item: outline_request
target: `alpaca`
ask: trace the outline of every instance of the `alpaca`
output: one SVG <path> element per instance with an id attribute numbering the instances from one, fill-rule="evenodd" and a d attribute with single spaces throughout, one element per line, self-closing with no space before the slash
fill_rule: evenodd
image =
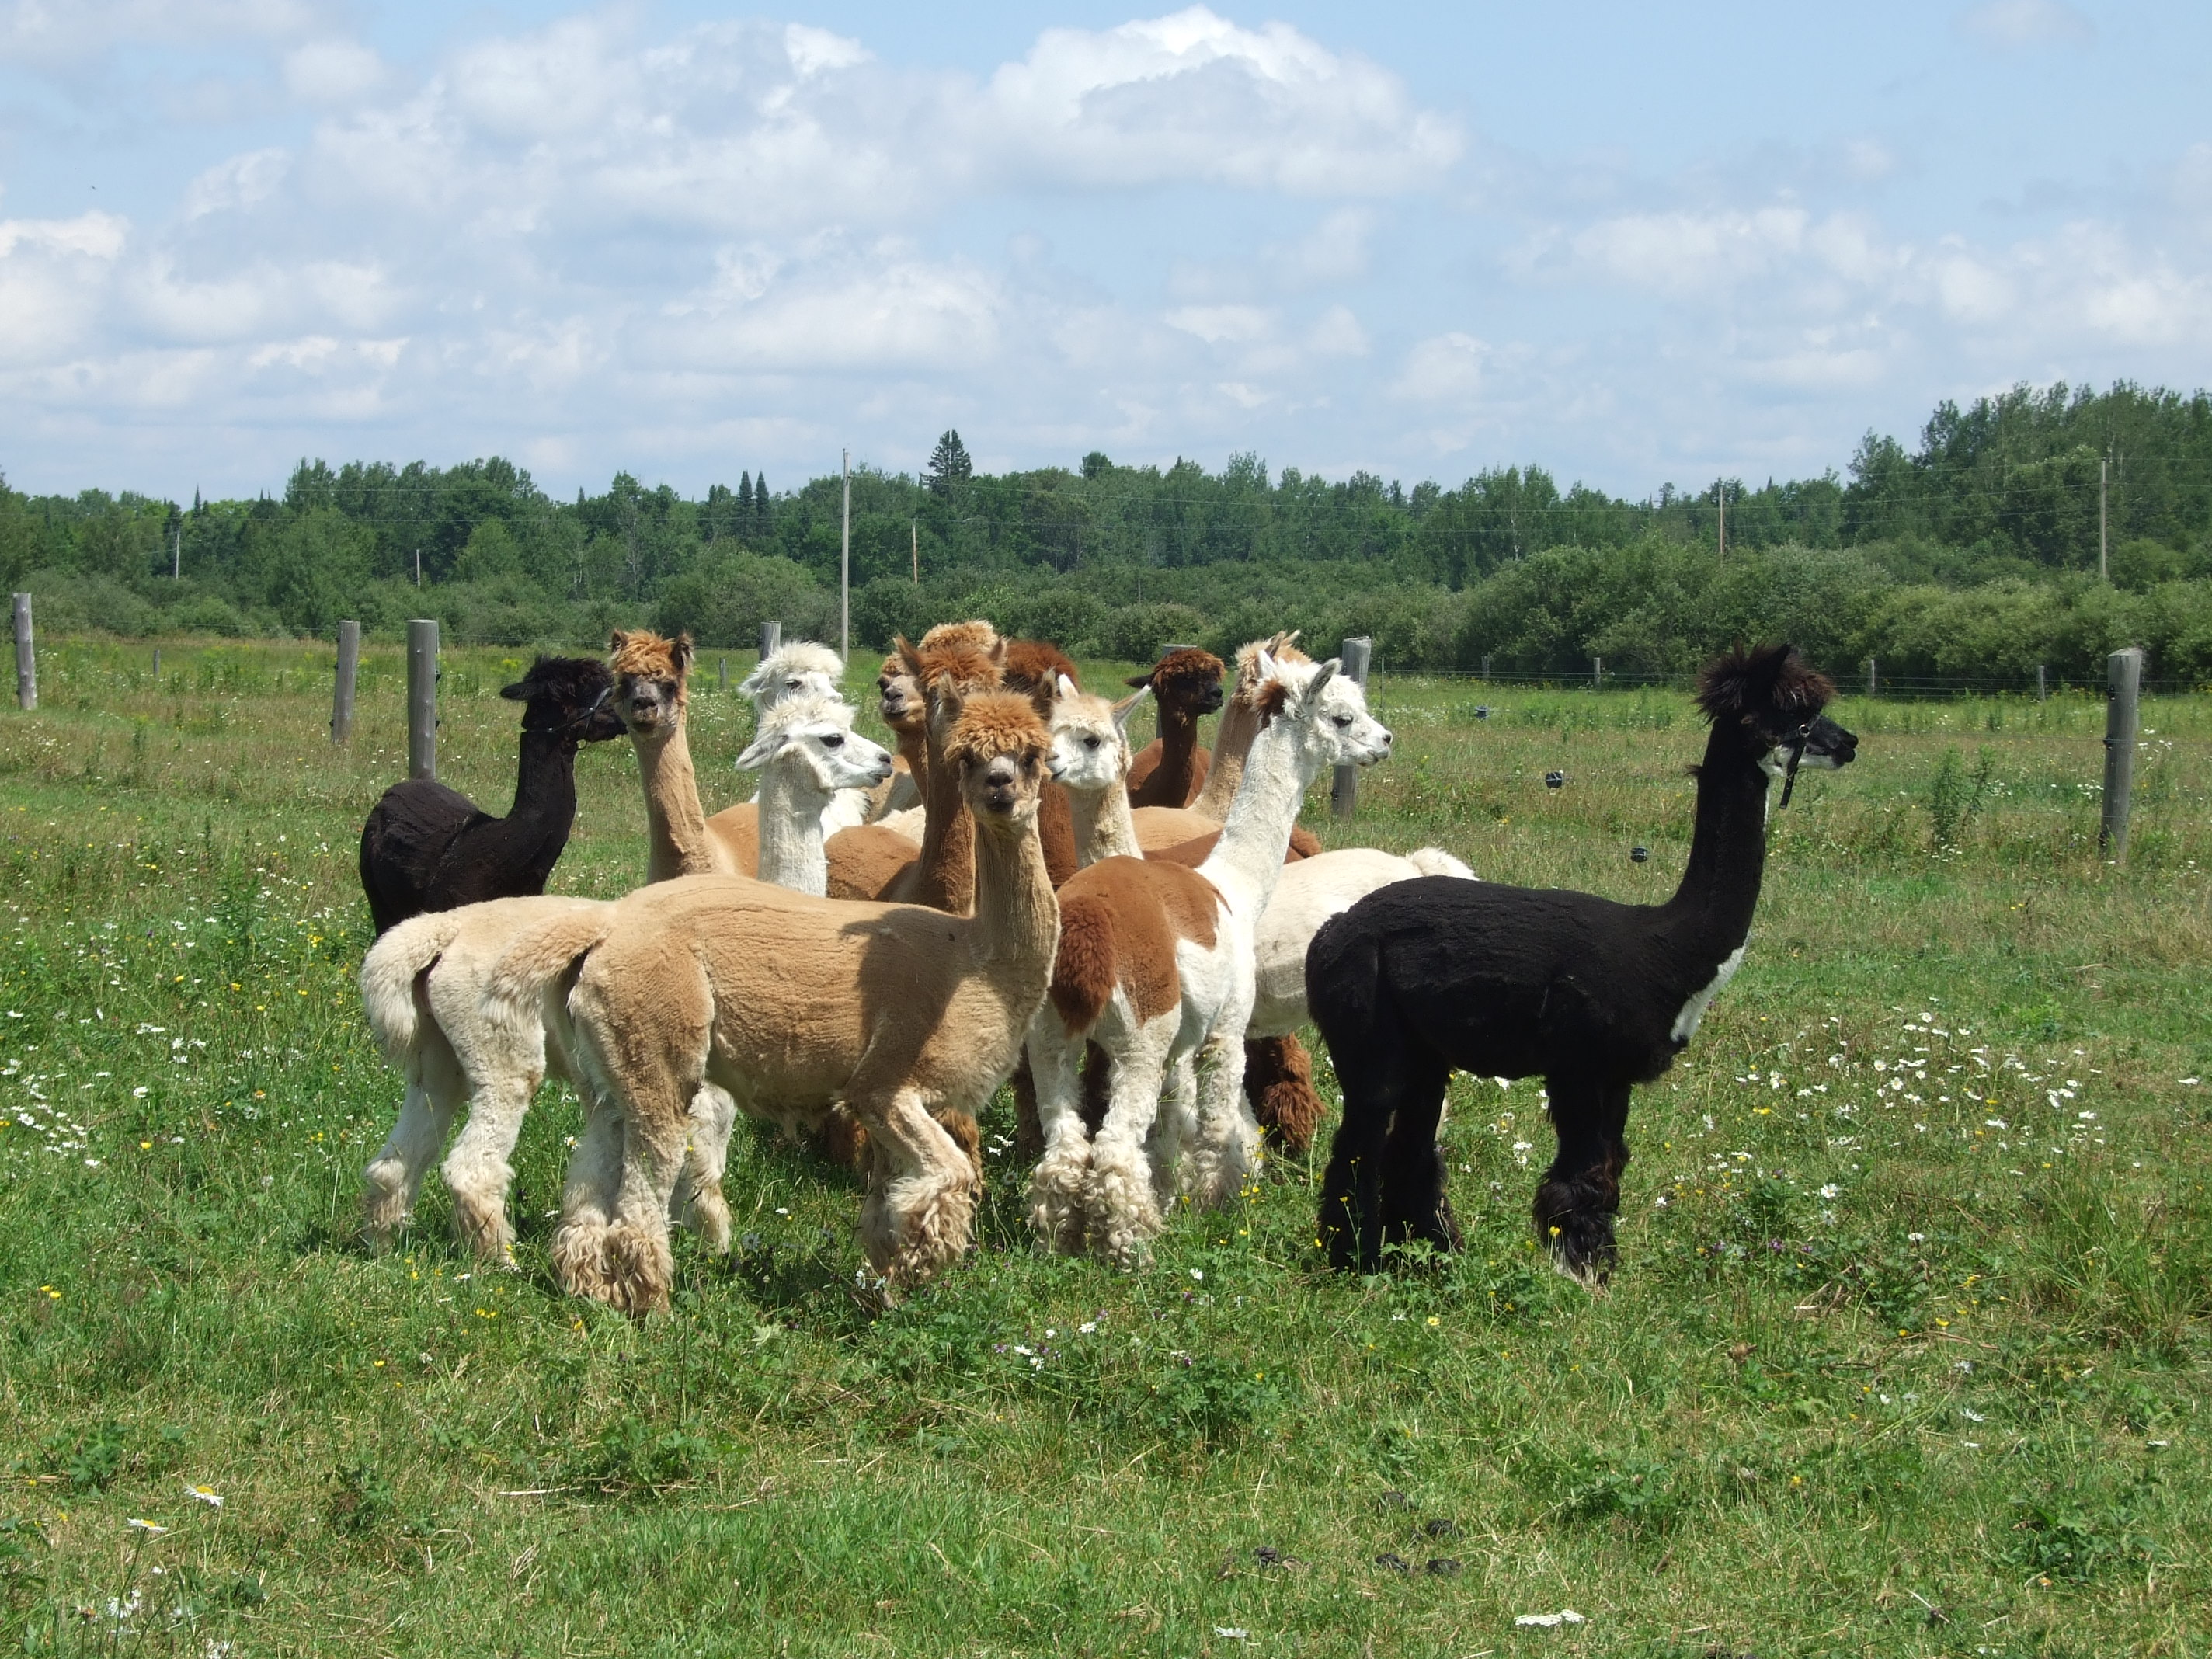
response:
<path id="1" fill-rule="evenodd" d="M 497 973 L 492 999 L 530 1001 L 541 986 L 567 982 L 575 1037 L 604 1089 L 572 1165 L 554 1256 L 563 1286 L 639 1315 L 666 1302 L 672 1271 L 664 1218 L 686 1136 L 686 1105 L 705 1080 L 726 1087 L 744 1109 L 799 1127 L 817 1124 L 834 1103 L 844 1102 L 867 1129 L 873 1174 L 860 1228 L 870 1261 L 890 1294 L 925 1280 L 968 1247 L 975 1185 L 974 1169 L 933 1113 L 975 1110 L 1007 1074 L 1050 975 L 1060 922 L 1034 826 L 1049 742 L 1025 698 L 987 691 L 973 696 L 933 746 L 933 766 L 957 777 L 975 823 L 975 915 L 957 917 L 917 906 L 816 900 L 725 878 L 700 878 L 640 890 L 599 915 L 557 920 L 512 946 Z"/>
<path id="2" fill-rule="evenodd" d="M 573 828 L 576 803 L 574 766 L 578 746 L 622 736 L 621 723 L 609 706 L 612 681 L 603 665 L 591 659 L 539 657 L 522 680 L 502 689 L 501 697 L 525 702 L 518 781 L 511 810 L 504 818 L 490 817 L 453 789 L 429 780 L 408 780 L 391 787 L 371 811 L 362 832 L 358 867 L 378 936 L 411 916 L 495 898 L 541 893 Z"/>
<path id="3" fill-rule="evenodd" d="M 885 658 L 877 682 L 879 714 L 893 734 L 897 751 L 897 769 L 887 785 L 878 791 L 867 821 L 878 823 L 921 805 L 921 780 L 926 767 L 925 710 L 920 690 L 907 671 L 902 659 L 894 653 Z"/>
<path id="4" fill-rule="evenodd" d="M 738 690 L 752 701 L 757 720 L 782 701 L 810 694 L 840 699 L 844 664 L 835 650 L 813 641 L 793 641 L 768 654 L 739 684 Z M 837 793 L 825 810 L 823 828 L 824 836 L 867 821 L 872 803 L 872 790 L 854 790 Z"/>
<path id="5" fill-rule="evenodd" d="M 1148 673 L 1128 679 L 1127 685 L 1148 689 L 1158 700 L 1159 736 L 1136 756 L 1127 779 L 1133 807 L 1186 807 L 1195 799 L 1206 780 L 1209 756 L 1197 745 L 1197 720 L 1222 708 L 1224 665 L 1218 657 L 1194 647 L 1169 652 Z"/>
<path id="6" fill-rule="evenodd" d="M 595 912 L 609 902 L 544 896 L 495 901 L 411 920 L 380 939 L 368 953 L 361 975 L 365 1011 L 387 1055 L 406 1079 L 407 1092 L 398 1122 L 367 1173 L 366 1232 L 380 1249 L 410 1219 L 422 1180 L 465 1101 L 469 1116 L 441 1171 L 454 1200 L 456 1231 L 462 1242 L 489 1259 L 508 1260 L 514 1241 L 505 1207 L 514 1174 L 508 1160 L 536 1090 L 549 1073 L 585 1086 L 571 1060 L 564 1018 L 498 1020 L 485 1006 L 484 987 L 503 950 L 534 923 Z M 741 763 L 764 768 L 765 859 L 799 891 L 822 891 L 821 810 L 835 790 L 872 782 L 889 769 L 886 751 L 849 731 L 850 708 L 817 696 L 772 710 Z M 693 1104 L 692 1154 L 678 1211 L 688 1210 L 710 1249 L 727 1248 L 727 1212 L 719 1189 L 735 1106 L 719 1090 L 703 1090 Z"/>
<path id="7" fill-rule="evenodd" d="M 1344 1112 L 1325 1177 L 1319 1223 L 1334 1266 L 1376 1271 L 1384 1243 L 1414 1239 L 1446 1249 L 1458 1243 L 1434 1135 L 1449 1073 L 1545 1078 L 1559 1151 L 1534 1196 L 1535 1230 L 1564 1273 L 1601 1283 L 1617 1258 L 1613 1231 L 1632 1085 L 1660 1078 L 1691 1039 L 1705 1009 L 1741 965 L 1761 884 L 1769 780 L 1784 777 L 1784 802 L 1799 767 L 1838 769 L 1853 759 L 1856 739 L 1820 713 L 1833 689 L 1785 645 L 1724 655 L 1702 672 L 1697 702 L 1712 726 L 1698 781 L 1692 843 L 1678 892 L 1662 905 L 1626 905 L 1583 893 L 1427 878 L 1387 885 L 1323 926 L 1306 956 L 1307 995 L 1344 1087 Z"/>
<path id="8" fill-rule="evenodd" d="M 1160 1206 L 1184 1138 L 1194 1139 L 1188 1183 L 1194 1202 L 1212 1204 L 1239 1188 L 1257 1152 L 1258 1131 L 1241 1098 L 1243 1029 L 1254 999 L 1253 934 L 1281 870 L 1291 823 L 1305 789 L 1325 767 L 1381 760 L 1392 740 L 1334 662 L 1280 668 L 1263 656 L 1263 711 L 1267 716 L 1217 850 L 1198 870 L 1114 855 L 1081 870 L 1061 890 L 1062 932 L 1046 1006 L 1031 1023 L 1027 1042 L 1046 1145 L 1028 1193 L 1033 1224 L 1057 1249 L 1090 1246 L 1125 1266 L 1136 1263 L 1162 1225 Z M 1087 1044 L 1096 1042 L 1109 1059 L 1109 1106 L 1097 1135 L 1085 1132 L 1077 1070 Z M 1157 1165 L 1148 1147 L 1169 1076 L 1176 1084 L 1158 1135 Z"/>
<path id="9" fill-rule="evenodd" d="M 758 863 L 757 811 L 749 802 L 708 817 L 701 802 L 686 731 L 692 643 L 688 633 L 671 640 L 649 632 L 616 629 L 611 635 L 609 667 L 615 678 L 614 703 L 635 750 L 647 804 L 648 835 L 647 883 L 699 873 L 755 874 Z"/>

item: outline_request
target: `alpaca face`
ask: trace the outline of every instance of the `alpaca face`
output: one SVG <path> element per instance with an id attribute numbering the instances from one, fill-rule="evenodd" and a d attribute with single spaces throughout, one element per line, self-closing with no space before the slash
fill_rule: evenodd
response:
<path id="1" fill-rule="evenodd" d="M 1016 832 L 1034 819 L 1042 787 L 1047 775 L 1046 749 L 1042 744 L 1034 743 L 985 757 L 965 757 L 960 765 L 963 793 L 979 827 L 1004 833 Z"/>
<path id="2" fill-rule="evenodd" d="M 893 761 L 889 750 L 850 730 L 854 711 L 848 706 L 825 698 L 784 707 L 790 717 L 773 722 L 736 761 L 740 770 L 776 765 L 794 766 L 825 797 L 846 787 L 872 788 L 890 776 Z"/>
<path id="3" fill-rule="evenodd" d="M 1299 747 L 1309 762 L 1323 769 L 1345 764 L 1368 766 L 1388 757 L 1394 735 L 1366 710 L 1363 689 L 1339 672 L 1340 662 L 1334 659 L 1304 671 L 1289 664 L 1271 666 L 1287 690 L 1280 717 L 1289 719 Z"/>
<path id="4" fill-rule="evenodd" d="M 1104 793 L 1123 780 L 1132 761 L 1126 733 L 1127 719 L 1146 696 L 1142 691 L 1117 708 L 1103 698 L 1082 694 L 1063 676 L 1052 720 L 1052 759 L 1055 779 L 1068 789 L 1084 794 Z"/>
<path id="5" fill-rule="evenodd" d="M 613 680 L 605 665 L 592 658 L 575 659 L 540 656 L 522 680 L 501 689 L 501 697 L 525 702 L 524 729 L 527 732 L 558 732 L 580 743 L 605 741 L 623 736 L 624 728 L 613 707 Z"/>
<path id="6" fill-rule="evenodd" d="M 647 632 L 616 630 L 611 636 L 609 667 L 614 677 L 613 707 L 632 736 L 650 738 L 662 735 L 679 721 L 686 702 L 685 682 L 693 649 L 688 632 L 672 641 Z"/>
<path id="7" fill-rule="evenodd" d="M 1798 762 L 1798 769 L 1838 769 L 1856 758 L 1856 736 L 1821 714 L 1814 714 L 1803 734 L 1802 757 Z M 1795 728 L 1778 737 L 1767 721 L 1759 721 L 1760 735 L 1771 741 L 1759 759 L 1760 767 L 1775 781 L 1783 781 L 1788 775 L 1791 753 L 1799 744 L 1799 732 Z"/>
<path id="8" fill-rule="evenodd" d="M 903 735 L 921 730 L 925 717 L 923 701 L 913 676 L 896 657 L 887 658 L 877 682 L 880 715 L 893 731 Z"/>
<path id="9" fill-rule="evenodd" d="M 1225 668 L 1218 659 L 1202 650 L 1187 649 L 1171 653 L 1146 675 L 1130 678 L 1126 683 L 1133 687 L 1150 689 L 1159 701 L 1164 712 L 1190 720 L 1218 711 L 1224 699 L 1221 682 Z"/>

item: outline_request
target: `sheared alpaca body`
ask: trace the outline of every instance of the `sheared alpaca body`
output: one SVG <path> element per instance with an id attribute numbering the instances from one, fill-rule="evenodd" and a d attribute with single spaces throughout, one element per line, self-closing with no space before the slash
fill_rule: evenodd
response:
<path id="1" fill-rule="evenodd" d="M 1439 848 L 1425 848 L 1406 855 L 1365 848 L 1336 849 L 1307 860 L 1286 863 L 1255 933 L 1255 995 L 1248 1039 L 1291 1036 L 1309 1020 L 1305 984 L 1305 958 L 1313 937 L 1323 924 L 1373 892 L 1396 882 L 1431 876 L 1473 880 L 1474 873 L 1463 862 Z"/>
<path id="2" fill-rule="evenodd" d="M 975 1185 L 974 1167 L 932 1114 L 975 1111 L 1008 1073 L 1049 976 L 1059 921 L 1034 829 L 1037 793 L 1045 775 L 1047 737 L 1024 699 L 988 692 L 971 698 L 932 760 L 957 777 L 976 818 L 975 915 L 964 918 L 915 906 L 815 900 L 724 878 L 690 879 L 634 893 L 606 915 L 559 921 L 517 942 L 501 964 L 493 997 L 528 1000 L 536 987 L 574 978 L 568 1000 L 578 1041 L 602 1087 L 574 1160 L 553 1254 L 565 1286 L 638 1314 L 665 1303 L 672 1268 L 664 1218 L 682 1160 L 689 1101 L 711 1080 L 744 1108 L 797 1129 L 813 1129 L 842 1101 L 866 1128 L 872 1170 L 861 1229 L 871 1261 L 893 1291 L 924 1280 L 968 1247 Z"/>
<path id="3" fill-rule="evenodd" d="M 578 745 L 621 736 L 622 726 L 609 706 L 612 682 L 604 665 L 592 659 L 540 657 L 523 680 L 502 689 L 501 697 L 525 702 L 517 784 L 510 811 L 495 817 L 447 786 L 427 780 L 407 780 L 389 788 L 368 817 L 361 838 L 358 868 L 378 935 L 413 915 L 500 898 L 541 893 L 573 828 L 576 803 L 574 766 Z"/>
<path id="4" fill-rule="evenodd" d="M 1796 767 L 1838 768 L 1852 759 L 1856 740 L 1820 713 L 1832 689 L 1784 646 L 1721 658 L 1703 673 L 1698 702 L 1713 725 L 1697 783 L 1696 821 L 1689 859 L 1677 894 L 1660 906 L 1625 905 L 1586 894 L 1429 878 L 1387 885 L 1322 927 L 1306 957 L 1307 994 L 1344 1089 L 1345 1111 L 1325 1176 L 1320 1223 L 1334 1264 L 1373 1272 L 1386 1243 L 1416 1239 L 1444 1249 L 1458 1243 L 1434 1135 L 1449 1073 L 1546 1079 L 1559 1150 L 1534 1197 L 1536 1231 L 1563 1272 L 1601 1280 L 1613 1267 L 1620 1178 L 1630 1158 L 1625 1132 L 1632 1085 L 1661 1077 L 1691 1038 L 1706 1006 L 1741 963 L 1761 884 L 1769 779 Z"/>
<path id="5" fill-rule="evenodd" d="M 510 1159 L 530 1104 L 548 1074 L 587 1086 L 573 1064 L 563 1000 L 540 996 L 544 1006 L 489 1006 L 485 989 L 502 953 L 517 937 L 537 924 L 595 914 L 610 907 L 603 901 L 541 896 L 475 905 L 404 923 L 372 947 L 361 975 L 365 1012 L 389 1059 L 403 1073 L 408 1091 L 397 1123 L 367 1174 L 366 1231 L 380 1248 L 410 1218 L 423 1176 L 465 1104 L 468 1116 L 441 1172 L 454 1199 L 456 1234 L 481 1255 L 506 1261 L 514 1242 L 505 1201 L 514 1177 Z M 771 710 L 740 764 L 764 767 L 765 866 L 796 889 L 819 893 L 823 881 L 821 811 L 837 789 L 872 785 L 890 768 L 887 752 L 850 732 L 850 708 L 812 694 Z M 678 1217 L 690 1213 L 709 1249 L 727 1248 L 727 1211 L 720 1188 L 735 1109 L 726 1095 L 709 1088 L 692 1103 L 685 1189 L 675 1198 Z"/>
<path id="6" fill-rule="evenodd" d="M 1206 780 L 1209 757 L 1197 742 L 1198 720 L 1222 708 L 1224 664 L 1211 653 L 1193 647 L 1170 652 L 1148 673 L 1128 679 L 1129 686 L 1148 690 L 1158 703 L 1160 736 L 1133 757 L 1127 781 L 1133 807 L 1186 807 L 1197 797 Z"/>
<path id="7" fill-rule="evenodd" d="M 1277 668 L 1263 657 L 1269 714 L 1216 854 L 1199 869 L 1113 855 L 1083 868 L 1061 888 L 1062 930 L 1048 1005 L 1032 1023 L 1027 1042 L 1045 1147 L 1029 1188 L 1032 1224 L 1055 1249 L 1090 1248 L 1125 1265 L 1139 1261 L 1161 1225 L 1161 1206 L 1180 1178 L 1200 1204 L 1212 1204 L 1237 1190 L 1258 1154 L 1258 1129 L 1242 1100 L 1243 1039 L 1254 995 L 1253 935 L 1281 870 L 1290 829 L 1305 788 L 1327 765 L 1372 763 L 1387 752 L 1390 736 L 1366 714 L 1358 688 L 1338 676 L 1335 664 Z M 1109 1066 L 1105 1119 L 1094 1136 L 1084 1123 L 1079 1066 L 1087 1044 L 1102 1048 Z M 1096 848 L 1098 825 L 1079 818 Z M 1191 1143 L 1188 1170 L 1177 1169 L 1185 1141 Z M 1172 1077 L 1173 1088 L 1162 1119 L 1162 1096 Z"/>

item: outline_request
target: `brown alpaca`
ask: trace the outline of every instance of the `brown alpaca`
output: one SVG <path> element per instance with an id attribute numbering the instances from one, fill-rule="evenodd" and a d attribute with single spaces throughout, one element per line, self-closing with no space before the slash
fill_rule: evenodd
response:
<path id="1" fill-rule="evenodd" d="M 1002 682 L 1006 689 L 1028 696 L 1040 720 L 1050 724 L 1061 680 L 1079 689 L 1079 676 L 1073 662 L 1056 646 L 1046 641 L 1014 640 L 1008 642 Z M 1079 864 L 1072 807 L 1066 792 L 1055 782 L 1048 782 L 1039 811 L 1040 839 L 1055 889 L 1073 874 Z"/>
<path id="2" fill-rule="evenodd" d="M 639 1315 L 666 1303 L 672 1273 L 665 1210 L 684 1157 L 689 1101 L 708 1079 L 727 1089 L 743 1109 L 803 1128 L 818 1125 L 834 1103 L 845 1102 L 867 1130 L 873 1170 L 860 1227 L 871 1263 L 891 1291 L 924 1281 L 969 1248 L 976 1185 L 974 1169 L 933 1113 L 975 1111 L 1007 1075 L 1050 978 L 1060 921 L 1034 826 L 1049 740 L 1026 700 L 1001 692 L 975 695 L 933 745 L 933 764 L 956 775 L 976 824 L 975 915 L 960 918 L 920 907 L 821 900 L 726 877 L 687 879 L 643 890 L 592 916 L 550 923 L 510 949 L 493 994 L 525 994 L 550 971 L 574 975 L 569 1006 L 578 1042 L 608 1091 L 574 1156 L 552 1254 L 563 1286 Z"/>
<path id="3" fill-rule="evenodd" d="M 895 653 L 885 658 L 877 682 L 879 714 L 894 736 L 896 756 L 894 776 L 878 792 L 871 809 L 869 822 L 878 822 L 890 814 L 922 805 L 921 781 L 926 767 L 925 708 L 918 688 L 915 685 L 902 659 Z"/>
<path id="4" fill-rule="evenodd" d="M 1197 720 L 1222 708 L 1224 665 L 1217 656 L 1192 647 L 1168 653 L 1147 674 L 1129 678 L 1129 686 L 1149 689 L 1158 702 L 1159 737 L 1135 757 L 1128 779 L 1132 807 L 1188 807 L 1199 793 L 1207 775 L 1208 756 L 1197 746 Z"/>
<path id="5" fill-rule="evenodd" d="M 661 882 L 680 875 L 714 873 L 756 875 L 758 868 L 757 809 L 746 802 L 709 818 L 703 811 L 686 732 L 689 672 L 694 649 L 688 632 L 671 640 L 650 632 L 617 630 L 612 634 L 608 666 L 615 677 L 615 703 L 638 756 L 648 817 L 648 882 Z"/>

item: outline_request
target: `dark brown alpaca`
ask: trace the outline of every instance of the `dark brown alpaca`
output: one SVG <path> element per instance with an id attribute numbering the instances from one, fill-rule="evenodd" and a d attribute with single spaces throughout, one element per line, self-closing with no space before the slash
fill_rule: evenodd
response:
<path id="1" fill-rule="evenodd" d="M 1168 653 L 1147 674 L 1128 679 L 1131 687 L 1150 689 L 1158 704 L 1159 736 L 1134 757 L 1128 780 L 1131 806 L 1187 807 L 1197 797 L 1206 780 L 1209 757 L 1197 744 L 1198 720 L 1221 709 L 1224 664 L 1212 653 L 1192 647 Z"/>

